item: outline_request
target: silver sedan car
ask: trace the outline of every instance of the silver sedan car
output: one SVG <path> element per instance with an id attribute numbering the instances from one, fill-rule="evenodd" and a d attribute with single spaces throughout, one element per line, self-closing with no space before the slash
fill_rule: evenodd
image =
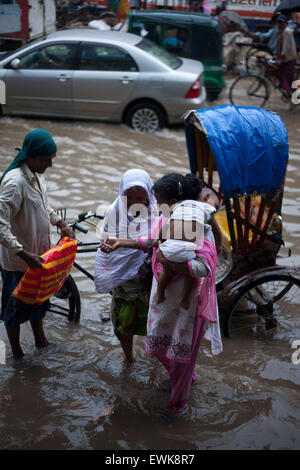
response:
<path id="1" fill-rule="evenodd" d="M 206 96 L 203 80 L 204 69 L 200 62 L 175 56 L 148 40 L 132 34 L 114 31 L 104 32 L 86 29 L 58 31 L 57 32 L 15 51 L 0 61 L 0 80 L 4 81 L 6 86 L 6 101 L 1 110 L 4 115 L 19 115 L 57 117 L 84 119 L 96 119 L 108 121 L 124 122 L 136 130 L 147 132 L 153 132 L 169 124 L 182 122 L 181 117 L 185 111 L 203 106 Z"/>

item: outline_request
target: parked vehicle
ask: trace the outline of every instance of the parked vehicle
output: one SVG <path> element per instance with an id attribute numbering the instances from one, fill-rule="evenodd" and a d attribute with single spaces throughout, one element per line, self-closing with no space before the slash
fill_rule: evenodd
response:
<path id="1" fill-rule="evenodd" d="M 94 30 L 77 30 L 73 29 L 54 33 L 43 39 L 14 52 L 0 62 L 0 80 L 4 80 L 6 87 L 6 104 L 2 106 L 2 113 L 14 115 L 35 115 L 57 117 L 84 118 L 123 122 L 140 131 L 153 132 L 168 124 L 180 122 L 182 114 L 186 111 L 204 105 L 206 93 L 203 83 L 203 66 L 200 62 L 177 57 L 148 40 L 132 34 L 111 31 L 105 32 Z"/>
<path id="2" fill-rule="evenodd" d="M 282 333 L 292 324 L 295 332 L 299 326 L 300 282 L 300 267 L 282 261 L 278 252 L 283 244 L 282 201 L 289 153 L 288 134 L 280 115 L 251 106 L 238 106 L 225 105 L 191 112 L 185 116 L 187 148 L 191 172 L 198 175 L 206 186 L 216 191 L 222 203 L 215 217 L 222 233 L 223 247 L 216 272 L 216 284 L 220 316 L 224 336 L 241 341 L 247 337 L 251 337 L 255 340 L 265 338 L 270 339 L 270 331 L 277 327 Z"/>
<path id="3" fill-rule="evenodd" d="M 0 47 L 2 43 L 2 50 L 11 49 L 15 49 L 21 46 L 22 41 L 31 41 L 43 35 L 53 33 L 56 29 L 56 5 L 55 0 L 0 0 Z"/>
<path id="4" fill-rule="evenodd" d="M 225 86 L 225 82 L 223 76 L 223 53 L 222 32 L 221 27 L 216 19 L 207 14 L 164 10 L 132 10 L 128 15 L 128 31 L 145 37 L 155 42 L 166 49 L 180 56 L 200 61 L 203 63 L 205 72 L 204 78 L 204 82 L 209 99 L 215 99 Z"/>

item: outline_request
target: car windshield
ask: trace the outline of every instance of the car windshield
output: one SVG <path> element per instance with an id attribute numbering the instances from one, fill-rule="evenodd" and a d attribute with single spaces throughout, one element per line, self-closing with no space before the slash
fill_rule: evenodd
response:
<path id="1" fill-rule="evenodd" d="M 174 55 L 169 52 L 148 39 L 144 39 L 136 45 L 139 48 L 145 51 L 150 54 L 154 57 L 160 60 L 170 67 L 170 68 L 175 69 L 179 68 L 182 64 L 182 60 L 178 57 Z"/>

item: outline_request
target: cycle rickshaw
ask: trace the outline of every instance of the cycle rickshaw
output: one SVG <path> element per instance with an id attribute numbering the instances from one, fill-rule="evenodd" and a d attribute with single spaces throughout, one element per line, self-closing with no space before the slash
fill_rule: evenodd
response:
<path id="1" fill-rule="evenodd" d="M 219 260 L 216 278 L 216 283 L 222 330 L 225 337 L 244 334 L 265 332 L 286 321 L 287 316 L 292 323 L 299 313 L 300 297 L 300 268 L 278 264 L 279 258 L 279 250 L 284 242 L 282 236 L 281 209 L 286 169 L 288 161 L 288 134 L 279 115 L 255 107 L 239 107 L 225 105 L 217 107 L 188 112 L 185 116 L 185 129 L 188 154 L 191 172 L 198 175 L 203 181 L 205 185 L 216 191 L 222 202 L 221 208 L 216 215 L 223 237 L 223 253 Z"/>

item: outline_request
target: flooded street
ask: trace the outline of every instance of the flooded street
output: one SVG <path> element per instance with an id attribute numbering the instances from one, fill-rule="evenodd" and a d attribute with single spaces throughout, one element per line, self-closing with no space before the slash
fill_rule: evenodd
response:
<path id="1" fill-rule="evenodd" d="M 72 273 L 81 295 L 82 309 L 80 324 L 69 324 L 65 318 L 49 313 L 45 321 L 45 331 L 52 345 L 46 351 L 35 350 L 30 325 L 21 325 L 21 336 L 25 358 L 20 361 L 13 359 L 7 340 L 4 325 L 0 322 L 0 339 L 6 342 L 6 364 L 0 364 L 0 449 L 75 449 L 136 450 L 261 449 L 300 449 L 300 365 L 292 363 L 292 342 L 300 339 L 299 306 L 297 319 L 290 318 L 286 324 L 259 337 L 224 338 L 222 354 L 212 357 L 209 343 L 203 340 L 196 368 L 197 382 L 192 388 L 186 409 L 175 423 L 167 424 L 155 412 L 163 408 L 168 399 L 168 393 L 160 389 L 160 382 L 166 375 L 162 367 L 144 351 L 143 338 L 136 336 L 134 350 L 136 361 L 131 367 L 126 366 L 118 340 L 114 337 L 111 322 L 101 322 L 100 313 L 110 311 L 110 295 L 95 295 L 93 282 L 73 268 Z M 16 154 L 14 147 L 21 146 L 25 134 L 35 128 L 45 128 L 53 135 L 58 147 L 58 153 L 53 166 L 46 174 L 48 193 L 53 209 L 67 207 L 67 220 L 71 221 L 82 211 L 96 210 L 102 214 L 118 193 L 119 182 L 123 172 L 130 168 L 141 168 L 147 170 L 154 181 L 169 171 L 186 174 L 189 170 L 184 131 L 181 126 L 164 130 L 158 135 L 140 135 L 123 125 L 78 121 L 58 121 L 5 117 L 0 120 L 0 173 L 6 168 Z M 275 103 L 273 110 L 278 110 L 289 132 L 290 154 L 282 211 L 283 217 L 285 246 L 282 250 L 282 254 L 292 251 L 291 258 L 280 260 L 281 264 L 300 264 L 300 108 L 291 112 L 285 107 Z M 94 253 L 78 254 L 77 261 L 93 274 Z M 89 241 L 97 239 L 92 227 L 88 235 L 78 234 L 79 239 Z M 225 92 L 224 97 L 213 105 L 227 101 Z M 53 230 L 53 242 L 58 238 Z"/>

